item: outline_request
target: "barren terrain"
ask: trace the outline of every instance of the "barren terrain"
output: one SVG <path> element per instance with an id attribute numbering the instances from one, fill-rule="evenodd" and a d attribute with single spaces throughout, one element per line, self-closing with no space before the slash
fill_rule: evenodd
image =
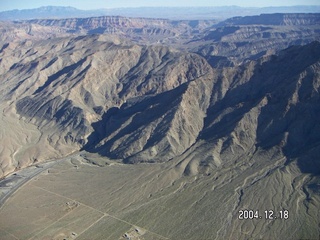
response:
<path id="1" fill-rule="evenodd" d="M 301 176 L 299 169 L 294 163 L 285 166 L 284 158 L 270 161 L 269 153 L 257 152 L 247 164 L 240 162 L 232 166 L 221 168 L 209 175 L 184 176 L 178 160 L 163 164 L 151 164 L 125 165 L 111 162 L 98 156 L 84 153 L 61 161 L 28 182 L 13 195 L 0 210 L 0 228 L 2 239 L 198 239 L 245 239 L 249 238 L 280 239 L 286 238 L 295 239 L 317 239 L 319 235 L 319 213 L 317 209 L 320 199 L 319 195 L 310 189 L 301 187 L 316 180 L 310 175 Z M 249 209 L 258 210 L 262 219 L 238 220 L 240 209 Z M 264 210 L 274 210 L 276 219 L 266 220 Z M 289 210 L 289 219 L 280 219 L 280 210 Z M 99 161 L 99 165 L 93 164 Z"/>
<path id="2" fill-rule="evenodd" d="M 318 239 L 320 235 L 320 120 L 320 24 L 319 14 L 274 14 L 229 19 L 219 23 L 209 20 L 196 21 L 114 17 L 104 17 L 36 20 L 0 23 L 0 171 L 0 239 L 256 239 Z"/>

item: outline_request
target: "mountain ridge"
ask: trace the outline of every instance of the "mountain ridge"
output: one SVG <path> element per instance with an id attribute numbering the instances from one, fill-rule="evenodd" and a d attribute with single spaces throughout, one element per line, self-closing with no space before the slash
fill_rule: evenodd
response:
<path id="1" fill-rule="evenodd" d="M 180 50 L 198 53 L 207 59 L 210 64 L 214 67 L 234 66 L 246 61 L 255 60 L 263 56 L 269 55 L 292 45 L 303 45 L 311 42 L 320 40 L 319 27 L 319 14 L 269 14 L 260 16 L 239 17 L 233 18 L 220 22 L 213 20 L 199 20 L 195 21 L 183 20 L 152 19 L 140 18 L 132 18 L 116 16 L 109 16 L 85 18 L 52 19 L 9 22 L 4 22 L 0 23 L 0 32 L 2 47 L 13 42 L 40 41 L 44 39 L 53 39 L 62 37 L 92 35 L 97 34 L 107 34 L 124 42 L 127 39 L 141 45 L 166 45 Z"/>
<path id="2" fill-rule="evenodd" d="M 220 25 L 218 26 L 237 25 L 284 25 L 288 26 L 297 25 L 301 26 L 306 25 L 314 25 L 319 24 L 320 20 L 320 18 L 318 14 L 308 13 L 303 14 L 301 13 L 292 13 L 288 14 L 280 13 L 275 13 L 271 14 L 262 14 L 258 16 L 233 17 L 218 24 Z M 307 18 L 306 20 L 306 16 L 308 16 Z"/>
<path id="3" fill-rule="evenodd" d="M 262 131 L 260 125 L 249 133 L 228 133 L 235 137 L 219 135 L 222 128 L 227 129 L 236 127 L 238 123 L 231 121 L 228 128 L 228 116 L 234 116 L 241 126 L 244 117 L 259 119 L 258 116 L 248 115 L 240 111 L 251 111 L 251 108 L 266 109 L 274 93 L 265 91 L 275 84 L 273 78 L 288 78 L 303 74 L 303 70 L 313 64 L 316 70 L 318 58 L 319 42 L 314 42 L 303 47 L 291 47 L 275 55 L 262 58 L 237 67 L 222 69 L 213 69 L 204 58 L 195 53 L 186 53 L 165 47 L 157 46 L 142 47 L 129 42 L 123 43 L 96 35 L 91 36 L 68 38 L 57 40 L 56 46 L 49 56 L 44 46 L 51 43 L 44 42 L 37 46 L 26 47 L 23 65 L 14 63 L 2 77 L 7 79 L 1 92 L 7 101 L 14 103 L 17 114 L 28 122 L 36 125 L 52 146 L 63 154 L 73 148 L 96 152 L 113 159 L 125 159 L 126 163 L 167 161 L 186 151 L 199 140 L 205 140 L 210 132 L 217 134 L 218 139 L 223 138 L 222 145 L 240 143 L 238 147 L 247 145 L 251 149 L 255 140 L 254 136 L 261 138 Z M 293 59 L 292 66 L 284 65 L 280 72 L 274 71 L 274 67 L 265 67 L 267 62 L 280 61 L 273 66 L 285 63 L 287 59 Z M 266 73 L 271 82 L 269 87 L 261 81 Z M 247 143 L 243 143 L 237 138 L 239 134 L 245 134 Z M 122 61 L 120 66 L 117 60 L 122 58 L 129 55 L 128 62 Z M 254 92 L 241 95 L 240 92 L 249 90 Z M 91 45 L 90 51 L 81 47 Z M 304 58 L 303 65 L 296 65 Z M 290 133 L 287 141 L 293 141 Z M 112 71 L 115 75 L 105 75 Z M 262 96 L 259 91 L 264 88 Z M 267 114 L 263 119 L 269 119 Z M 275 124 L 274 129 L 280 128 Z M 299 55 L 299 50 L 304 53 Z M 296 73 L 289 69 L 295 69 Z M 25 76 L 23 80 L 19 76 Z"/>
<path id="4" fill-rule="evenodd" d="M 295 13 L 320 12 L 320 6 L 316 5 L 312 6 L 304 5 L 299 6 L 253 8 L 248 8 L 235 6 L 209 7 L 149 7 L 127 8 L 102 9 L 92 10 L 81 10 L 73 7 L 53 6 L 46 6 L 33 9 L 14 10 L 4 11 L 0 12 L 0 20 L 22 20 L 42 18 L 42 19 L 51 18 L 62 18 L 71 17 L 75 18 L 84 17 L 93 17 L 111 15 L 119 15 L 127 17 L 163 18 L 174 20 L 201 20 L 224 19 L 236 16 L 240 16 L 257 15 L 265 13 L 276 13 L 280 12 L 287 13 Z"/>

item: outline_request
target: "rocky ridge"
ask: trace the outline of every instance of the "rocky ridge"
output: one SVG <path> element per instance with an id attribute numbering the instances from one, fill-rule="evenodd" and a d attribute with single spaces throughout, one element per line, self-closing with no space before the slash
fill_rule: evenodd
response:
<path id="1" fill-rule="evenodd" d="M 257 16 L 239 17 L 231 18 L 216 24 L 214 28 L 210 28 L 201 38 L 192 40 L 192 44 L 198 45 L 192 50 L 199 53 L 215 66 L 213 67 L 238 65 L 248 60 L 256 60 L 261 57 L 271 55 L 281 50 L 293 45 L 304 45 L 314 41 L 319 41 L 320 37 L 319 24 L 320 19 L 318 14 L 264 14 Z"/>
<path id="2" fill-rule="evenodd" d="M 5 108 L 3 112 L 15 112 L 27 122 L 36 126 L 41 133 L 41 137 L 60 154 L 66 154 L 72 149 L 83 149 L 96 152 L 114 159 L 122 159 L 126 162 L 159 162 L 167 161 L 185 152 L 192 146 L 204 141 L 217 146 L 221 150 L 212 149 L 213 154 L 224 152 L 244 152 L 256 148 L 258 143 L 262 146 L 278 146 L 282 140 L 283 151 L 292 148 L 289 144 L 299 144 L 298 152 L 310 143 L 319 141 L 308 132 L 316 132 L 317 125 L 311 124 L 306 133 L 288 129 L 288 119 L 280 120 L 284 113 L 302 128 L 297 112 L 310 112 L 310 120 L 316 118 L 315 113 L 318 106 L 313 104 L 314 110 L 307 107 L 316 100 L 318 88 L 318 63 L 319 43 L 315 42 L 304 47 L 292 47 L 275 56 L 263 58 L 238 67 L 221 69 L 213 69 L 205 59 L 196 54 L 181 52 L 166 47 L 156 46 L 145 47 L 122 42 L 117 39 L 96 35 L 92 36 L 58 39 L 53 42 L 44 41 L 17 49 L 10 44 L 2 51 L 2 55 L 16 56 L 17 62 L 9 64 L 2 61 L 2 101 L 9 102 L 11 107 Z M 278 106 L 279 119 L 270 118 L 268 113 Z M 38 149 L 37 160 L 45 159 L 46 153 Z M 10 168 L 21 165 L 22 159 L 15 159 Z M 279 94 L 283 95 L 284 90 L 288 95 L 281 103 Z M 300 88 L 305 89 L 301 100 L 297 100 L 301 94 Z M 35 161 L 23 159 L 27 165 Z M 287 86 L 294 86 L 291 94 Z M 295 133 L 301 140 L 297 143 Z M 265 111 L 267 116 L 260 117 Z M 302 99 L 311 99 L 304 103 Z M 273 85 L 278 85 L 276 90 Z M 276 106 L 271 105 L 276 101 Z M 303 123 L 305 129 L 307 125 Z"/>
<path id="3" fill-rule="evenodd" d="M 288 14 L 280 13 L 275 13 L 273 14 L 262 14 L 258 16 L 233 17 L 233 18 L 228 19 L 219 23 L 219 26 L 242 25 L 265 25 L 280 26 L 278 25 L 287 26 L 296 26 L 313 25 L 317 25 L 320 23 L 320 19 L 319 14 L 315 13 L 305 13 L 307 14 L 295 13 Z"/>
<path id="4" fill-rule="evenodd" d="M 78 149 L 86 143 L 88 135 L 93 131 L 91 124 L 106 117 L 111 109 L 125 106 L 128 110 L 131 105 L 145 99 L 147 103 L 153 97 L 155 106 L 160 105 L 152 110 L 148 105 L 151 113 L 163 107 L 162 98 L 166 99 L 171 91 L 185 92 L 193 81 L 203 82 L 203 87 L 212 83 L 204 81 L 212 75 L 212 70 L 205 60 L 196 54 L 184 53 L 164 47 L 144 47 L 136 45 L 127 45 L 98 35 L 86 37 L 56 40 L 55 44 L 44 41 L 39 44 L 17 49 L 9 46 L 1 53 L 16 56 L 20 60 L 10 66 L 7 62 L 2 62 L 2 80 L 3 87 L 1 91 L 2 101 L 10 102 L 16 106 L 14 110 L 27 121 L 37 126 L 42 133 L 42 137 L 59 152 L 65 154 L 71 148 Z M 161 110 L 163 114 L 168 114 L 168 125 L 175 119 L 175 113 L 173 108 L 171 113 L 165 113 L 167 110 Z M 155 128 L 161 121 L 164 116 L 160 115 L 154 119 L 156 123 L 150 129 Z M 47 153 L 39 149 L 37 160 L 43 159 Z M 183 99 L 177 100 L 173 104 L 178 108 Z M 129 110 L 129 120 L 133 118 L 133 110 Z M 144 128 L 143 118 L 137 122 Z M 199 99 L 199 105 L 207 104 Z M 167 124 L 162 123 L 163 128 L 168 128 Z M 12 165 L 17 166 L 19 159 Z M 90 50 L 83 46 L 91 46 Z M 178 152 L 184 151 L 184 146 Z M 127 151 L 132 151 L 129 146 Z M 189 141 L 191 145 L 194 139 Z M 26 164 L 30 164 L 30 158 Z"/>
<path id="5" fill-rule="evenodd" d="M 267 56 L 292 45 L 303 45 L 311 42 L 320 40 L 319 14 L 265 14 L 257 16 L 239 17 L 228 19 L 219 23 L 214 20 L 179 20 L 136 18 L 132 18 L 116 16 L 108 16 L 85 18 L 51 19 L 39 19 L 24 21 L 17 21 L 13 23 L 3 21 L 0 25 L 0 32 L 2 45 L 12 42 L 19 42 L 27 40 L 36 41 L 46 39 L 53 39 L 58 37 L 75 36 L 98 34 L 106 34 L 115 35 L 122 39 L 128 39 L 142 45 L 154 44 L 170 46 L 181 50 L 198 53 L 205 57 L 207 61 L 215 67 L 233 66 L 238 65 L 248 60 L 255 60 L 263 56 Z"/>
<path id="6" fill-rule="evenodd" d="M 161 45 L 144 46 L 125 39 L 118 34 L 68 35 L 67 31 L 89 31 L 103 27 L 119 28 L 123 33 L 146 26 L 167 26 L 174 23 L 167 20 L 157 19 L 150 21 L 146 19 L 132 19 L 117 17 L 103 17 L 99 18 L 56 20 L 32 20 L 29 24 L 50 28 L 59 26 L 63 31 L 59 38 L 43 39 L 45 32 L 35 34 L 36 39 L 19 42 L 2 43 L 1 52 L 1 100 L 3 104 L 3 121 L 8 123 L 8 118 L 15 117 L 37 129 L 36 140 L 26 140 L 32 151 L 28 147 L 18 150 L 20 143 L 15 143 L 15 147 L 10 151 L 3 150 L 3 159 L 6 159 L 3 169 L 3 175 L 17 168 L 29 165 L 35 162 L 64 155 L 80 149 L 99 153 L 113 159 L 121 159 L 125 162 L 165 162 L 177 157 L 201 143 L 214 141 L 211 157 L 206 156 L 218 165 L 221 160 L 221 151 L 230 153 L 251 151 L 261 142 L 261 146 L 280 146 L 285 153 L 292 143 L 304 146 L 301 142 L 295 142 L 294 131 L 283 127 L 289 120 L 269 119 L 268 115 L 263 117 L 262 123 L 258 121 L 263 109 L 269 109 L 269 102 L 276 98 L 280 108 L 279 115 L 289 112 L 292 119 L 298 119 L 297 111 L 310 112 L 310 117 L 314 115 L 313 110 L 296 108 L 290 105 L 283 108 L 277 93 L 272 92 L 275 85 L 287 78 L 300 79 L 300 75 L 314 79 L 312 85 L 317 90 L 317 64 L 318 42 L 308 43 L 318 38 L 317 29 L 312 23 L 304 30 L 299 26 L 294 30 L 290 27 L 255 25 L 219 27 L 208 32 L 207 25 L 211 22 L 174 22 L 178 26 L 185 24 L 189 30 L 194 28 L 203 29 L 207 34 L 204 39 L 211 44 L 199 49 L 202 56 L 184 50 L 195 46 L 193 41 L 189 42 L 186 48 L 179 50 Z M 292 47 L 278 54 L 276 49 L 296 43 L 309 44 L 304 47 Z M 318 142 L 316 135 L 309 141 L 307 134 L 299 132 L 304 143 Z M 316 19 L 315 15 L 298 15 L 300 19 Z M 288 82 L 279 90 L 288 92 L 287 86 L 295 83 Z M 226 124 L 229 115 L 238 121 Z M 247 127 L 248 121 L 254 121 L 254 130 Z M 45 144 L 50 154 L 36 144 Z M 297 15 L 282 15 L 282 17 L 295 19 Z M 312 132 L 317 126 L 313 125 L 305 131 Z M 266 16 L 252 17 L 263 21 Z M 286 99 L 297 99 L 289 93 Z M 254 117 L 252 108 L 260 114 Z M 280 132 L 265 135 L 270 130 Z M 15 24 L 7 23 L 13 30 Z M 187 170 L 195 173 L 199 170 Z M 246 52 L 250 45 L 251 52 Z M 279 126 L 273 123 L 282 122 Z M 250 42 L 242 41 L 250 38 Z M 224 134 L 220 129 L 224 126 Z M 246 60 L 245 64 L 237 65 Z M 306 102 L 303 106 L 312 104 Z M 28 23 L 21 23 L 25 27 Z"/>

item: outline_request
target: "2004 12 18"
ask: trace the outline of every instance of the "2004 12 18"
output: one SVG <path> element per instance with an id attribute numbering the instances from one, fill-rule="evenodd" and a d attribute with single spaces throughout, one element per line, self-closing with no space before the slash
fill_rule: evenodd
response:
<path id="1" fill-rule="evenodd" d="M 239 210 L 238 213 L 238 219 L 243 220 L 262 219 L 271 220 L 280 219 L 285 220 L 289 219 L 289 211 L 284 209 L 284 210 L 275 211 L 273 210 L 267 210 L 261 211 L 261 215 L 259 210 L 250 210 L 247 209 L 243 210 Z"/>

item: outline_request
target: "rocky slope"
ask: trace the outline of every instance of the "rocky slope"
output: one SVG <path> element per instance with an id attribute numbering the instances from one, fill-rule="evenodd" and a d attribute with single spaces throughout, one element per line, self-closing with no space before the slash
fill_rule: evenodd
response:
<path id="1" fill-rule="evenodd" d="M 192 40 L 190 44 L 198 45 L 192 50 L 199 53 L 203 56 L 216 67 L 237 65 L 248 60 L 257 59 L 263 56 L 271 55 L 278 51 L 293 45 L 303 45 L 311 42 L 320 40 L 320 30 L 319 28 L 320 14 L 265 14 L 260 16 L 238 17 L 228 19 L 217 24 L 212 28 L 207 30 L 201 38 Z"/>
<path id="2" fill-rule="evenodd" d="M 206 144 L 211 145 L 212 150 L 205 152 L 212 152 L 207 159 L 224 159 L 235 160 L 241 156 L 250 156 L 260 149 L 268 151 L 272 149 L 279 149 L 289 162 L 293 159 L 297 159 L 303 171 L 319 174 L 319 161 L 315 158 L 319 153 L 319 125 L 317 121 L 319 117 L 318 111 L 319 107 L 319 59 L 320 47 L 319 42 L 314 42 L 304 47 L 291 47 L 272 57 L 264 58 L 241 67 L 237 68 L 235 72 L 223 70 L 223 74 L 230 81 L 220 81 L 222 89 L 212 93 L 213 95 L 223 94 L 223 98 L 212 101 L 206 112 L 207 116 L 204 123 L 204 127 L 199 136 L 198 141 L 205 140 Z"/>
<path id="3" fill-rule="evenodd" d="M 158 162 L 167 161 L 183 153 L 208 135 L 211 130 L 215 133 L 223 124 L 217 123 L 218 119 L 223 119 L 224 113 L 217 115 L 219 111 L 228 111 L 230 102 L 238 98 L 227 94 L 240 84 L 247 86 L 242 95 L 248 95 L 256 105 L 247 105 L 244 98 L 235 103 L 230 108 L 261 109 L 272 93 L 260 88 L 268 83 L 264 78 L 279 78 L 278 73 L 286 79 L 288 75 L 296 77 L 317 61 L 316 57 L 311 61 L 299 60 L 310 65 L 288 65 L 290 59 L 295 59 L 294 48 L 287 49 L 287 56 L 273 66 L 274 57 L 269 57 L 279 49 L 295 44 L 307 44 L 319 38 L 318 25 L 312 25 L 317 18 L 318 14 L 279 14 L 280 18 L 299 26 L 266 26 L 265 16 L 251 17 L 254 24 L 242 25 L 238 22 L 248 18 L 238 18 L 225 21 L 231 26 L 218 27 L 208 31 L 206 27 L 213 23 L 209 21 L 173 21 L 158 19 L 153 20 L 140 18 L 106 17 L 79 19 L 51 20 L 34 20 L 22 23 L 3 23 L 0 69 L 2 87 L 0 88 L 3 113 L 3 122 L 9 123 L 11 118 L 19 118 L 20 124 L 29 123 L 31 129 L 35 128 L 37 137 L 20 141 L 19 133 L 14 132 L 12 137 L 18 139 L 11 150 L 3 149 L 3 172 L 7 173 L 37 161 L 57 157 L 82 148 L 116 159 L 122 159 L 126 162 Z M 160 38 L 186 32 L 184 38 L 197 29 L 199 36 L 205 33 L 205 45 L 196 49 L 203 57 L 197 54 L 158 45 L 136 45 L 131 41 L 123 39 L 126 35 L 130 40 L 139 35 L 142 43 L 141 31 L 145 32 L 146 41 L 152 41 L 151 28 L 158 29 L 153 33 Z M 250 137 L 248 142 L 239 148 L 251 149 L 258 140 L 252 137 L 265 132 L 258 128 L 244 135 Z M 315 48 L 308 55 L 317 57 L 317 41 L 301 49 Z M 202 41 L 198 39 L 185 44 L 184 49 L 191 49 Z M 117 34 L 87 34 L 97 29 L 109 32 L 114 30 Z M 220 138 L 215 140 L 218 147 L 224 148 L 223 142 Z M 263 69 L 272 66 L 281 72 L 269 70 L 264 74 Z M 10 132 L 3 131 L 3 135 L 10 139 Z M 302 69 L 294 75 L 290 69 Z M 19 150 L 27 141 L 32 151 L 25 146 Z M 268 88 L 274 88 L 275 79 Z M 246 60 L 248 63 L 235 67 Z M 18 40 L 29 36 L 29 40 Z M 79 36 L 82 32 L 89 35 Z M 253 25 L 259 22 L 265 25 Z M 235 116 L 238 120 L 244 116 Z M 301 27 L 299 23 L 308 25 Z M 183 41 L 177 37 L 175 41 Z M 43 147 L 49 151 L 42 151 Z"/>
<path id="4" fill-rule="evenodd" d="M 117 238 L 132 232 L 120 224 L 105 233 L 104 215 L 88 224 L 82 220 L 92 215 L 88 212 L 77 213 L 82 207 L 100 214 L 105 213 L 107 219 L 111 216 L 122 223 L 138 226 L 171 239 L 224 239 L 228 238 L 313 239 L 319 235 L 319 198 L 320 140 L 319 134 L 320 42 L 315 42 L 302 46 L 293 46 L 277 53 L 239 66 L 214 69 L 202 56 L 161 46 L 142 46 L 101 35 L 59 39 L 26 44 L 19 48 L 12 42 L 1 51 L 2 60 L 11 55 L 12 62 L 1 60 L 1 108 L 0 148 L 2 176 L 18 169 L 50 159 L 57 159 L 82 150 L 86 151 L 73 154 L 37 178 L 16 194 L 0 212 L 4 235 L 13 234 L 22 238 L 27 234 L 40 238 L 62 233 L 72 235 L 85 233 L 79 239 L 96 238 L 116 234 Z M 261 219 L 239 220 L 239 211 L 245 209 L 259 210 Z M 289 211 L 289 219 L 270 220 L 265 218 L 265 210 L 273 210 L 279 219 L 279 211 L 285 210 Z M 75 218 L 80 227 L 67 230 L 56 226 L 66 222 L 73 223 Z M 24 226 L 27 218 L 15 216 L 28 216 L 28 230 L 17 231 L 15 225 Z M 58 195 L 59 200 L 50 211 L 46 205 L 50 202 Z M 71 200 L 76 204 L 75 213 L 65 209 Z M 49 212 L 50 220 L 37 224 L 39 217 L 46 219 Z M 64 217 L 70 214 L 78 214 L 73 220 Z M 38 208 L 37 216 L 29 209 Z"/>
<path id="5" fill-rule="evenodd" d="M 1 61 L 1 72 L 2 86 L 1 90 L 2 102 L 6 102 L 11 106 L 3 110 L 5 115 L 18 114 L 27 122 L 36 126 L 41 133 L 41 139 L 36 140 L 40 143 L 46 142 L 55 149 L 58 155 L 65 154 L 82 147 L 96 125 L 99 129 L 100 122 L 90 125 L 100 120 L 102 124 L 115 108 L 125 108 L 127 113 L 123 123 L 114 128 L 115 134 L 110 129 L 108 135 L 102 134 L 101 141 L 114 136 L 112 149 L 118 146 L 117 142 L 127 140 L 133 144 L 120 151 L 119 157 L 127 157 L 149 145 L 148 152 L 153 145 L 145 141 L 152 135 L 157 135 L 158 131 L 162 132 L 163 136 L 157 136 L 154 142 L 163 139 L 164 143 L 159 143 L 162 150 L 170 145 L 167 138 L 172 137 L 170 133 L 176 128 L 180 128 L 179 121 L 191 114 L 188 109 L 186 113 L 182 109 L 176 114 L 182 103 L 186 105 L 188 100 L 183 97 L 183 92 L 198 91 L 198 96 L 202 94 L 202 90 L 210 89 L 212 72 L 210 65 L 205 60 L 196 54 L 184 53 L 164 47 L 146 47 L 120 42 L 117 38 L 97 36 L 57 39 L 53 41 L 44 41 L 18 48 L 14 43 L 7 45 L 2 52 L 2 57 L 11 56 L 11 61 Z M 182 152 L 195 141 L 196 135 L 202 127 L 200 122 L 192 136 L 182 140 L 188 142 L 177 149 L 174 146 L 172 155 Z M 129 133 L 138 126 L 142 141 L 134 141 L 123 133 L 116 135 L 124 126 L 130 124 L 134 126 L 127 126 Z M 3 172 L 11 171 L 15 167 L 32 163 L 33 159 L 26 157 L 17 159 L 13 158 L 9 168 Z M 198 118 L 202 119 L 209 100 L 209 92 L 206 100 L 202 98 L 196 99 L 195 106 L 201 107 Z M 148 115 L 156 112 L 158 116 L 153 116 L 148 123 L 144 123 L 144 112 L 150 108 Z M 47 152 L 39 149 L 36 155 L 37 161 L 48 157 Z M 149 137 L 140 133 L 144 129 L 150 133 Z M 171 96 L 175 91 L 182 97 Z M 14 156 L 18 150 L 9 153 Z M 149 102 L 153 102 L 153 106 L 148 106 Z M 193 124 L 191 119 L 186 124 Z M 89 50 L 86 46 L 91 46 Z M 119 152 L 119 149 L 113 150 Z"/>
<path id="6" fill-rule="evenodd" d="M 99 240 L 105 232 L 104 219 L 114 215 L 114 220 L 134 226 L 141 226 L 172 239 L 201 239 L 266 238 L 313 239 L 319 235 L 320 177 L 320 114 L 319 94 L 320 82 L 320 43 L 318 26 L 243 25 L 215 26 L 207 27 L 210 22 L 196 21 L 175 22 L 177 28 L 169 33 L 183 33 L 180 39 L 177 34 L 168 45 L 154 43 L 160 39 L 168 41 L 162 30 L 174 23 L 166 20 L 154 20 L 144 29 L 145 19 L 108 18 L 47 20 L 43 26 L 38 23 L 3 23 L 0 51 L 0 178 L 30 165 L 39 166 L 39 162 L 68 158 L 46 172 L 17 195 L 17 204 L 20 226 L 25 226 L 25 210 L 31 219 L 30 236 L 40 237 L 62 229 L 54 227 L 65 219 L 65 200 L 79 201 L 81 206 L 103 215 L 87 225 L 77 219 L 83 238 L 88 239 L 91 229 Z M 259 210 L 262 215 L 267 208 L 276 211 L 287 209 L 291 219 L 275 221 L 264 219 L 240 220 L 238 212 L 244 209 Z M 7 210 L 0 209 L 1 233 L 24 237 L 28 231 L 20 230 L 12 213 L 12 208 L 9 204 Z M 54 207 L 54 216 L 39 227 L 38 218 L 31 209 L 37 207 L 43 209 L 43 218 L 47 220 L 49 192 L 62 201 Z M 92 30 L 110 26 L 117 29 L 118 34 L 86 34 Z M 35 191 L 47 197 L 36 201 L 27 196 L 30 205 L 23 206 L 25 196 Z M 152 36 L 148 30 L 154 27 L 163 29 Z M 125 230 L 112 228 L 112 232 L 124 236 Z M 197 37 L 190 39 L 190 31 L 197 31 Z M 141 31 L 147 31 L 139 39 L 135 38 Z M 179 49 L 171 47 L 179 42 Z M 88 219 L 86 214 L 81 214 L 83 219 Z"/>
<path id="7" fill-rule="evenodd" d="M 306 125 L 298 115 L 307 112 L 312 120 L 316 111 L 308 108 L 315 99 L 305 102 L 296 99 L 302 96 L 300 89 L 306 89 L 304 100 L 317 96 L 319 43 L 315 42 L 305 47 L 292 47 L 270 58 L 266 57 L 239 67 L 214 70 L 205 59 L 195 54 L 187 53 L 160 46 L 139 46 L 111 37 L 99 35 L 85 37 L 65 38 L 26 44 L 19 48 L 13 43 L 4 46 L 1 54 L 3 59 L 11 55 L 11 61 L 1 61 L 2 99 L 9 106 L 3 109 L 4 116 L 16 116 L 37 128 L 40 136 L 37 140 L 40 144 L 46 143 L 54 156 L 60 156 L 82 148 L 116 159 L 122 159 L 126 162 L 157 162 L 167 161 L 183 153 L 203 140 L 208 141 L 216 147 L 211 150 L 213 162 L 219 164 L 222 152 L 237 153 L 235 158 L 255 148 L 258 143 L 265 147 L 283 145 L 282 150 L 293 149 L 290 144 L 295 144 L 299 147 L 293 155 L 298 154 L 300 148 L 306 150 L 306 146 L 318 141 L 317 136 L 310 135 L 311 132 L 317 133 L 317 123 Z M 35 147 L 34 142 L 30 156 L 21 158 L 22 153 L 17 149 L 5 154 L 4 160 L 17 155 L 3 169 L 4 174 L 16 168 L 49 158 L 47 152 Z M 289 128 L 289 119 L 282 119 L 284 114 L 293 121 L 292 125 L 307 128 L 301 132 Z M 270 118 L 268 114 L 274 107 L 278 111 L 277 119 Z M 279 95 L 286 96 L 282 102 Z M 314 109 L 318 108 L 317 104 L 313 104 Z M 311 83 L 302 79 L 311 79 Z"/>
<path id="8" fill-rule="evenodd" d="M 175 21 L 164 19 L 138 18 L 130 18 L 118 16 L 100 16 L 102 17 L 79 18 L 53 19 L 38 19 L 12 22 L 6 21 L 0 22 L 0 43 L 5 44 L 9 42 L 19 42 L 27 40 L 31 40 L 35 41 L 70 36 L 78 36 L 100 34 L 109 34 L 116 35 L 122 38 L 126 38 L 137 43 L 146 45 L 151 44 L 164 44 L 168 46 L 175 46 L 181 48 L 183 42 L 188 41 L 198 36 L 210 26 L 218 22 L 214 20 L 181 20 Z"/>
<path id="9" fill-rule="evenodd" d="M 117 16 L 100 16 L 102 17 L 78 18 L 56 19 L 39 19 L 24 21 L 20 23 L 38 25 L 48 27 L 55 27 L 69 33 L 85 35 L 83 34 L 95 34 L 110 33 L 125 36 L 129 39 L 143 43 L 155 43 L 172 39 L 168 43 L 175 42 L 175 38 L 180 39 L 190 38 L 190 35 L 197 34 L 218 21 L 213 20 L 180 20 L 176 21 L 165 19 L 139 18 L 132 18 Z"/>
<path id="10" fill-rule="evenodd" d="M 254 16 L 236 17 L 228 19 L 219 23 L 220 26 L 241 25 L 270 25 L 274 26 L 278 25 L 291 26 L 318 25 L 320 22 L 320 18 L 319 14 L 315 13 L 305 13 L 307 14 L 295 13 L 288 14 L 280 13 L 276 13 L 274 14 L 262 14 L 258 16 Z"/>
<path id="11" fill-rule="evenodd" d="M 36 41 L 38 40 L 54 38 L 66 36 L 71 35 L 62 29 L 54 27 L 46 26 L 41 26 L 37 24 L 20 23 L 6 22 L 0 22 L 0 34 L 1 38 L 0 43 L 2 45 L 8 44 L 10 42 L 15 42 L 19 45 L 23 42 L 30 40 Z"/>
<path id="12" fill-rule="evenodd" d="M 236 161 L 240 156 L 253 154 L 258 149 L 268 150 L 273 149 L 279 150 L 289 161 L 298 158 L 301 166 L 309 166 L 302 171 L 310 171 L 318 175 L 320 167 L 316 159 L 308 159 L 306 155 L 316 156 L 319 152 L 319 123 L 317 123 L 319 106 L 319 60 L 320 46 L 318 41 L 304 47 L 292 47 L 269 58 L 263 58 L 256 62 L 252 62 L 238 68 L 224 70 L 208 76 L 210 80 L 197 79 L 186 86 L 180 86 L 175 90 L 159 96 L 125 105 L 110 114 L 103 120 L 106 130 L 107 139 L 98 144 L 98 151 L 102 154 L 112 158 L 123 158 L 130 162 L 141 161 L 164 161 L 178 155 L 186 150 L 192 154 L 198 145 L 206 150 L 196 152 L 205 153 L 205 158 L 197 156 L 191 159 L 192 164 L 186 168 L 186 172 L 195 174 L 199 172 L 195 166 L 223 164 L 226 159 Z M 158 116 L 162 117 L 159 125 L 141 126 L 143 120 L 149 119 L 154 123 L 158 121 Z M 172 128 L 168 131 L 163 125 L 169 122 Z M 167 121 L 168 115 L 173 112 L 172 121 Z M 166 139 L 166 145 L 162 139 L 163 135 Z M 172 149 L 181 150 L 172 153 Z"/>
<path id="13" fill-rule="evenodd" d="M 213 20 L 177 20 L 137 18 L 131 18 L 116 16 L 108 16 L 84 18 L 50 19 L 38 19 L 25 21 L 7 22 L 0 23 L 0 29 L 1 43 L 6 44 L 9 42 L 19 42 L 27 40 L 37 40 L 61 37 L 97 34 L 112 34 L 144 45 L 153 44 L 162 44 L 183 50 L 199 53 L 207 59 L 212 66 L 219 67 L 238 65 L 248 60 L 257 59 L 263 56 L 269 55 L 292 45 L 303 45 L 311 42 L 320 40 L 319 14 L 266 14 L 258 16 L 243 17 L 239 17 L 228 19 L 219 23 Z"/>

